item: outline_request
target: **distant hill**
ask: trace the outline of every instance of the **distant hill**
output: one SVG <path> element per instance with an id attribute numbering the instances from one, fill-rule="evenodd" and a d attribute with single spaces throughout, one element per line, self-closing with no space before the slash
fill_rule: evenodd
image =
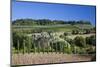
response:
<path id="1" fill-rule="evenodd" d="M 76 25 L 77 24 L 81 24 L 84 25 L 82 24 L 89 25 L 91 26 L 92 25 L 91 22 L 87 21 L 81 21 L 83 20 L 77 21 L 68 21 L 56 20 L 42 19 L 35 20 L 33 19 L 18 19 L 14 21 L 12 21 L 12 25 L 16 25 L 21 26 L 26 25 L 30 26 L 29 25 L 33 26 L 34 25 L 53 25 L 66 24 Z"/>

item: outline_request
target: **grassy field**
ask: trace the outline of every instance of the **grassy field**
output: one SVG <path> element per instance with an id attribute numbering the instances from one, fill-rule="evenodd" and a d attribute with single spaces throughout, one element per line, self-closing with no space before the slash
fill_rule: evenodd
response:
<path id="1" fill-rule="evenodd" d="M 45 26 L 41 25 L 29 26 L 12 26 L 12 29 L 17 30 L 37 30 L 50 31 L 65 31 L 69 32 L 73 30 L 74 29 L 78 29 L 79 30 L 80 29 L 78 25 L 78 27 L 76 26 L 71 25 L 67 24 L 65 25 L 45 25 L 47 26 L 43 25 Z"/>
<path id="2" fill-rule="evenodd" d="M 73 25 L 67 24 L 63 24 L 61 25 L 41 25 L 27 26 L 17 26 L 13 25 L 12 28 L 12 30 L 17 31 L 23 30 L 26 31 L 33 31 L 37 30 L 48 31 L 52 31 L 57 32 L 59 31 L 62 32 L 60 31 L 65 32 L 72 32 L 72 30 L 78 30 L 82 31 L 82 29 L 90 29 L 94 27 L 92 25 L 88 25 L 84 24 L 84 25 L 79 24 Z"/>

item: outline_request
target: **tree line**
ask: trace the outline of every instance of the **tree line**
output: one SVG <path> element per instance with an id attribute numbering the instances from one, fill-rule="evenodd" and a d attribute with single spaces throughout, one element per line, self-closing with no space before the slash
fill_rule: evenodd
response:
<path id="1" fill-rule="evenodd" d="M 42 19 L 36 19 L 38 20 L 32 19 L 19 19 L 12 21 L 12 24 L 15 25 L 50 25 L 63 24 L 69 24 L 73 25 L 78 24 L 86 24 L 91 25 L 91 22 L 89 21 L 79 20 L 81 21 L 66 21 L 60 20 L 56 20 Z"/>

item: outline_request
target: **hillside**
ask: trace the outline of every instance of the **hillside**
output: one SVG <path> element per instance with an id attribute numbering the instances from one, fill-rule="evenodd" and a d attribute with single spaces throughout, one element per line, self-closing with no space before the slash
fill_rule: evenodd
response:
<path id="1" fill-rule="evenodd" d="M 88 21 L 68 21 L 54 20 L 43 19 L 39 20 L 29 19 L 19 19 L 14 21 L 13 20 L 12 25 L 13 29 L 18 30 L 16 29 L 21 30 L 21 29 L 26 30 L 32 30 L 39 31 L 37 30 L 48 31 L 64 31 L 69 32 L 73 30 L 77 30 L 75 29 L 79 30 L 86 29 L 92 29 L 93 28 L 92 24 Z"/>

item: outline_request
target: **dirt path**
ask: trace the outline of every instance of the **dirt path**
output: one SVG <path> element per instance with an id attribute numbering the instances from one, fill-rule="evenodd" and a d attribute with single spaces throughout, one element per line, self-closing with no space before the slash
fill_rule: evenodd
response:
<path id="1" fill-rule="evenodd" d="M 91 61 L 92 56 L 84 55 L 85 56 L 80 55 L 82 56 L 78 55 L 71 55 L 65 54 L 61 53 L 63 54 L 56 53 L 58 54 L 54 53 L 47 53 L 49 54 L 45 53 L 44 54 L 42 53 L 34 53 L 36 54 L 32 53 L 30 54 L 23 54 L 25 55 L 21 54 L 16 54 L 12 55 L 12 65 L 21 65 L 34 64 L 40 64 L 53 63 L 57 63 L 70 62 L 84 61 Z"/>

